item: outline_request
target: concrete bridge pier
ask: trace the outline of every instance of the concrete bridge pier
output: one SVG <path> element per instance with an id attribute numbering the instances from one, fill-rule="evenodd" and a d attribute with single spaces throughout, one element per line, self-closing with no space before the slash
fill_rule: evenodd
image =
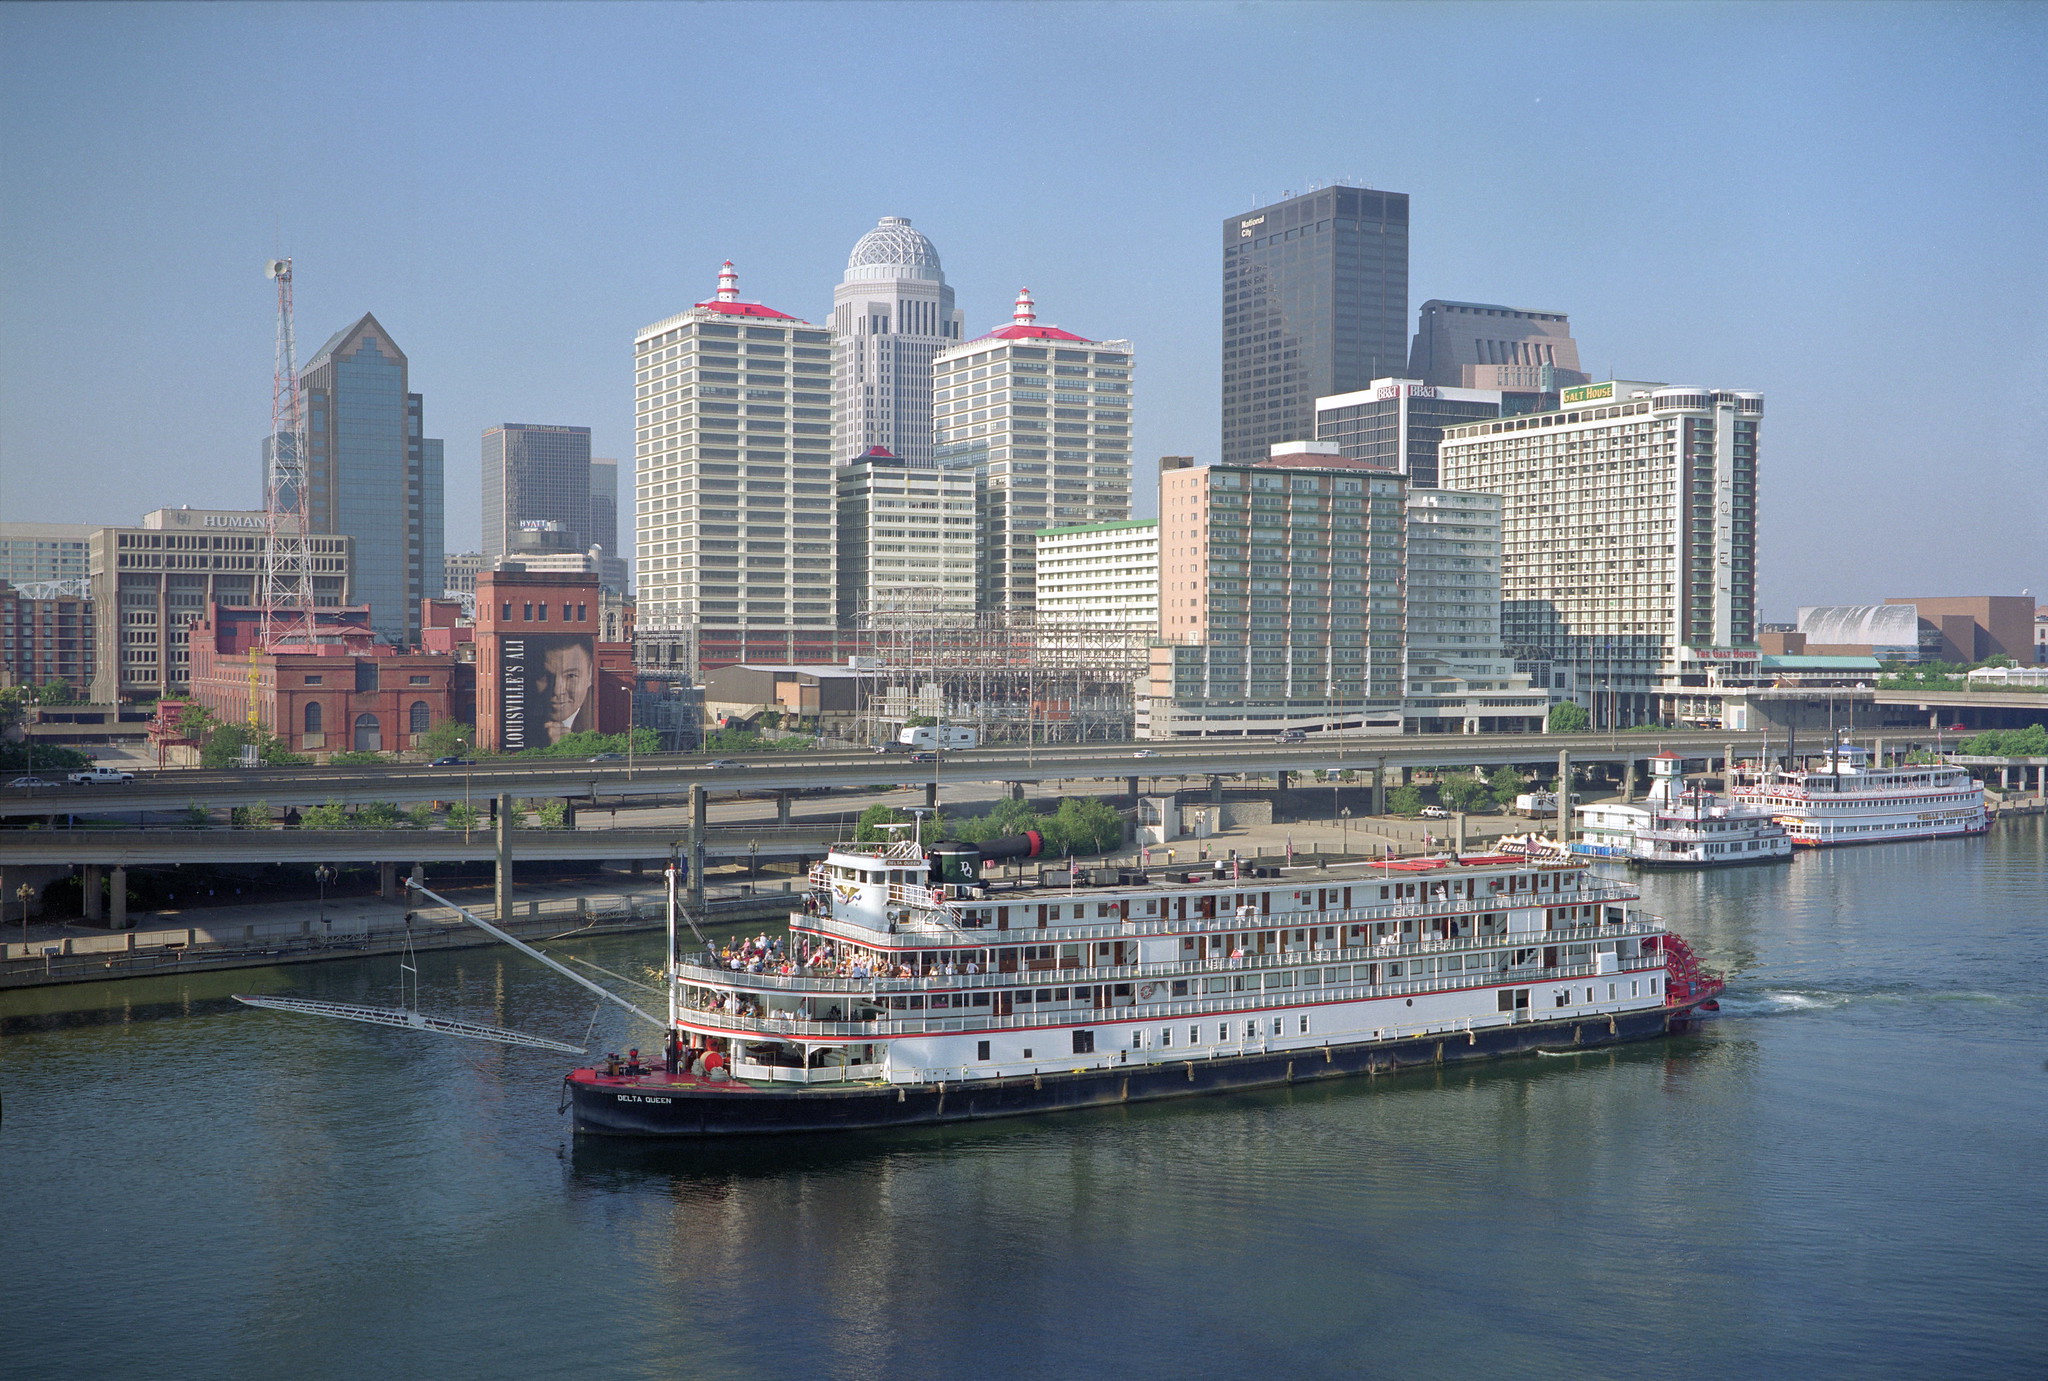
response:
<path id="1" fill-rule="evenodd" d="M 1627 803 L 1633 802 L 1635 798 L 1636 759 L 1632 754 L 1623 758 L 1621 768 L 1622 802 Z"/>
<path id="2" fill-rule="evenodd" d="M 1290 788 L 1291 771 L 1282 769 L 1277 771 L 1275 775 L 1277 792 L 1285 792 Z"/>
<path id="3" fill-rule="evenodd" d="M 1557 807 L 1556 823 L 1557 839 L 1560 844 L 1568 844 L 1570 839 L 1571 803 L 1571 767 L 1569 750 L 1561 750 L 1558 755 L 1556 793 Z"/>
<path id="4" fill-rule="evenodd" d="M 88 864 L 82 868 L 82 882 L 84 919 L 90 922 L 98 922 L 104 917 L 104 878 L 102 865 Z"/>
<path id="5" fill-rule="evenodd" d="M 1372 766 L 1368 802 L 1368 814 L 1376 816 L 1386 813 L 1385 759 L 1376 759 Z"/>
<path id="6" fill-rule="evenodd" d="M 1027 799 L 1026 788 L 1025 784 L 1021 782 L 1006 783 L 1008 798 L 1014 801 L 1022 802 Z"/>
<path id="7" fill-rule="evenodd" d="M 688 903 L 692 910 L 701 912 L 704 900 L 704 868 L 707 821 L 707 794 L 704 785 L 694 783 L 690 789 L 691 816 L 688 890 Z"/>
<path id="8" fill-rule="evenodd" d="M 792 811 L 793 793 L 786 791 L 776 793 L 777 826 L 788 827 L 792 822 Z"/>
<path id="9" fill-rule="evenodd" d="M 926 784 L 924 805 L 929 809 L 936 810 L 938 806 L 938 782 L 934 780 Z"/>
<path id="10" fill-rule="evenodd" d="M 413 887 L 419 887 L 424 885 L 424 865 L 416 861 L 411 867 L 408 874 L 409 884 Z"/>
<path id="11" fill-rule="evenodd" d="M 109 928 L 115 930 L 127 929 L 128 924 L 127 887 L 127 868 L 116 864 L 111 871 L 110 894 Z"/>
<path id="12" fill-rule="evenodd" d="M 576 828 L 578 799 L 566 796 L 563 800 L 564 810 L 564 828 L 571 829 Z"/>
<path id="13" fill-rule="evenodd" d="M 1126 779 L 1128 795 L 1134 807 L 1141 797 L 1141 779 L 1137 776 L 1131 776 Z"/>
<path id="14" fill-rule="evenodd" d="M 1223 800 L 1223 778 L 1219 775 L 1209 777 L 1209 798 L 1211 803 L 1220 805 Z"/>
<path id="15" fill-rule="evenodd" d="M 500 794 L 492 800 L 495 854 L 494 918 L 502 926 L 511 916 L 513 895 L 510 838 L 511 805 L 509 794 Z"/>
<path id="16" fill-rule="evenodd" d="M 381 900 L 392 900 L 398 896 L 396 863 L 380 861 L 377 865 L 378 871 L 378 895 Z"/>

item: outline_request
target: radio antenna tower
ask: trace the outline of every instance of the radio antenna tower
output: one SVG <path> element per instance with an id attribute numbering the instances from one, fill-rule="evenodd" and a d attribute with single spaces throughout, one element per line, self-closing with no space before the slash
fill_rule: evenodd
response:
<path id="1" fill-rule="evenodd" d="M 296 359 L 291 259 L 269 260 L 265 272 L 277 285 L 277 322 L 273 386 L 271 443 L 266 479 L 264 560 L 259 597 L 262 608 L 262 643 L 265 648 L 293 643 L 310 644 L 315 641 L 314 602 L 305 495 L 308 446 L 307 424 Z"/>

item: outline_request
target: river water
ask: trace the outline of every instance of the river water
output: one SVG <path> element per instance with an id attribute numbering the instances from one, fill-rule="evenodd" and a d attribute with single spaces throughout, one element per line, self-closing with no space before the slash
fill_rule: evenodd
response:
<path id="1" fill-rule="evenodd" d="M 575 1144 L 555 1106 L 563 1057 L 242 1008 L 235 990 L 396 1003 L 395 960 L 357 960 L 0 997 L 0 1376 L 32 1378 L 1307 1377 L 2042 1377 L 2048 1365 L 2048 831 L 2036 818 L 1999 825 L 1987 839 L 1838 850 L 1774 867 L 1644 879 L 1646 898 L 1732 979 L 1722 1015 L 1700 1034 L 1629 1049 L 1185 1104 L 842 1140 L 708 1147 Z M 424 1007 L 576 1041 L 593 1019 L 580 991 L 509 950 L 424 957 Z M 644 972 L 660 941 L 637 935 L 591 943 L 579 953 L 616 970 Z M 599 1047 L 653 1040 L 600 1015 Z"/>

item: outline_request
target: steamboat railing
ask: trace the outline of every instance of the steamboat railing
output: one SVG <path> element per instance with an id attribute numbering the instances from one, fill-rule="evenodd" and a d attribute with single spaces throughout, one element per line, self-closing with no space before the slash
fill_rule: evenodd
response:
<path id="1" fill-rule="evenodd" d="M 824 1020 L 790 1016 L 752 1016 L 709 1008 L 685 1008 L 681 1020 L 688 1026 L 799 1040 L 846 1038 L 863 1039 L 1080 1026 L 1095 1022 L 1208 1019 L 1254 1010 L 1271 1013 L 1275 995 L 1287 994 L 1296 1006 L 1427 994 L 1476 987 L 1593 979 L 1664 972 L 1666 955 L 1652 951 L 1620 959 L 1611 967 L 1602 967 L 1596 958 L 1545 966 L 1536 961 L 1462 974 L 1374 984 L 1351 981 L 1186 997 L 1100 1008 L 1069 1007 L 996 1015 L 992 1009 L 975 1008 L 956 1016 L 879 1014 L 869 1019 Z M 1063 977 L 1059 986 L 1070 986 L 1074 980 Z"/>

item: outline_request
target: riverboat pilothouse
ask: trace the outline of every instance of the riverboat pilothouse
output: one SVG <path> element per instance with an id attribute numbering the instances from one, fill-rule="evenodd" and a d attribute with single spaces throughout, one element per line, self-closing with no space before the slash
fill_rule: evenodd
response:
<path id="1" fill-rule="evenodd" d="M 1238 863 L 1170 873 L 1094 868 L 998 882 L 984 870 L 1037 852 L 1035 835 L 982 845 L 840 844 L 810 874 L 810 889 L 782 944 L 753 947 L 749 958 L 704 952 L 672 959 L 668 981 L 673 1048 L 666 1063 L 577 1069 L 564 1080 L 579 1133 L 675 1137 L 818 1131 L 971 1120 L 1282 1085 L 1459 1060 L 1605 1045 L 1665 1035 L 1721 989 L 1662 922 L 1633 908 L 1634 889 L 1590 875 L 1583 862 L 1482 855 L 1289 870 Z"/>
<path id="2" fill-rule="evenodd" d="M 1823 756 L 1818 767 L 1799 765 L 1753 770 L 1731 787 L 1730 795 L 1741 802 L 1768 810 L 1785 829 L 1795 845 L 1809 847 L 1886 842 L 1984 833 L 1989 829 L 1983 787 L 1961 768 L 1945 764 L 1872 766 L 1868 750 L 1842 743 Z"/>

